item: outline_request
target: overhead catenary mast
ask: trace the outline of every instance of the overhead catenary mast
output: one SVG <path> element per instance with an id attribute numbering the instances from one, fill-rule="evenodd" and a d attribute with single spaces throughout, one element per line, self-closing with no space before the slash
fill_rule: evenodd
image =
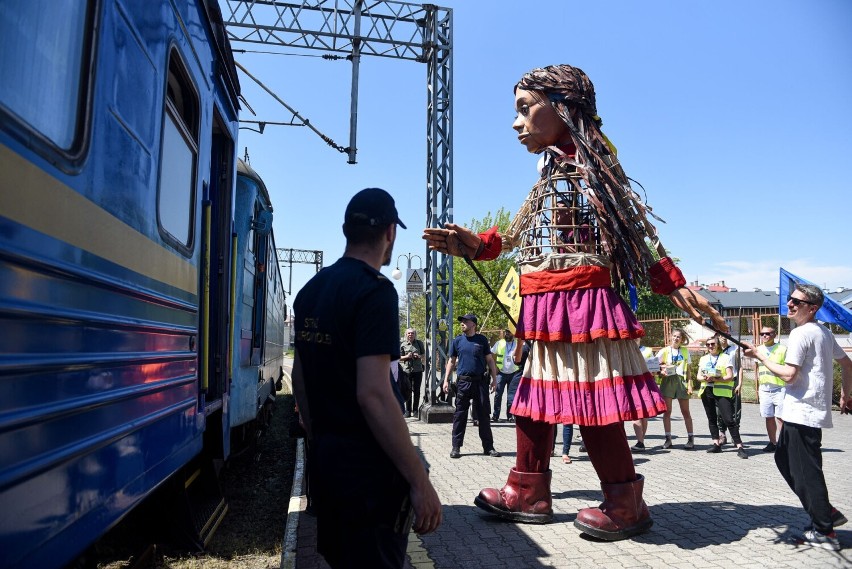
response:
<path id="1" fill-rule="evenodd" d="M 452 10 L 431 4 L 422 5 L 391 1 L 366 2 L 359 0 L 285 2 L 274 0 L 220 0 L 228 38 L 232 45 L 261 44 L 274 53 L 284 48 L 324 51 L 328 54 L 344 54 L 352 63 L 349 145 L 344 148 L 312 127 L 330 146 L 348 155 L 348 163 L 356 164 L 357 148 L 356 140 L 359 69 L 361 56 L 387 57 L 425 63 L 427 70 L 427 133 L 426 227 L 440 227 L 453 220 L 452 156 Z M 447 358 L 453 295 L 453 261 L 451 256 L 437 251 L 426 251 L 427 342 L 429 353 L 429 395 L 421 419 L 442 422 L 448 420 L 449 412 L 433 399 Z M 293 116 L 286 124 L 294 126 L 312 126 L 288 106 Z M 276 123 L 252 120 L 261 127 Z"/>

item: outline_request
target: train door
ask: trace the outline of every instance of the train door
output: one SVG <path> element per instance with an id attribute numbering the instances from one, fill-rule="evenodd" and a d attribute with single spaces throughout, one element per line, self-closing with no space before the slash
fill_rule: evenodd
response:
<path id="1" fill-rule="evenodd" d="M 202 378 L 208 421 L 207 429 L 227 446 L 228 435 L 219 429 L 227 425 L 227 405 L 230 363 L 229 344 L 231 325 L 231 246 L 233 207 L 234 143 L 219 114 L 215 113 L 213 124 L 209 181 L 204 202 L 204 242 L 210 246 L 203 256 L 205 285 L 206 309 L 202 322 L 206 321 L 202 331 L 208 338 L 205 360 L 202 364 L 206 369 L 206 381 Z M 222 409 L 222 416 L 212 421 L 210 414 Z M 227 457 L 227 447 L 223 453 Z"/>
<path id="2" fill-rule="evenodd" d="M 255 205 L 255 213 L 254 217 L 255 223 L 263 226 L 263 230 L 257 230 L 253 231 L 256 266 L 255 280 L 253 289 L 254 299 L 252 346 L 250 365 L 255 366 L 262 366 L 264 362 L 264 353 L 266 328 L 267 282 L 268 277 L 267 268 L 271 227 L 271 213 L 263 207 L 258 200 Z"/>

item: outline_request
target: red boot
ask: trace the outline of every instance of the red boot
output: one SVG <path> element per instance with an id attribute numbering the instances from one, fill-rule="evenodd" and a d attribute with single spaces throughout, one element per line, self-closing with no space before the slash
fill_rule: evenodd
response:
<path id="1" fill-rule="evenodd" d="M 604 501 L 599 508 L 587 508 L 579 511 L 575 520 L 574 525 L 583 532 L 599 539 L 610 541 L 621 540 L 647 531 L 653 523 L 646 505 L 642 497 L 644 482 L 643 475 L 637 475 L 637 479 L 632 482 L 613 484 L 601 483 L 604 496 Z"/>
<path id="2" fill-rule="evenodd" d="M 509 474 L 507 483 L 502 489 L 488 488 L 482 490 L 474 501 L 475 505 L 491 513 L 503 518 L 524 523 L 535 523 L 540 524 L 549 523 L 553 518 L 551 493 L 550 489 L 552 472 L 548 470 L 542 473 L 524 473 L 512 468 Z"/>

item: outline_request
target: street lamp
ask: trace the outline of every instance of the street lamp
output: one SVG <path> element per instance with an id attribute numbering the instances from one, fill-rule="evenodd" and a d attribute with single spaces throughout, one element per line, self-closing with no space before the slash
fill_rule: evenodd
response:
<path id="1" fill-rule="evenodd" d="M 419 255 L 408 253 L 406 254 L 400 254 L 397 259 L 396 268 L 392 271 L 391 275 L 395 280 L 399 280 L 402 276 L 402 272 L 399 267 L 399 259 L 405 257 L 407 260 L 407 270 L 406 275 L 410 274 L 412 258 L 417 258 L 420 263 L 420 267 L 422 270 L 423 263 L 422 259 Z M 410 293 L 408 290 L 408 284 L 406 281 L 406 310 L 407 328 L 410 328 Z"/>

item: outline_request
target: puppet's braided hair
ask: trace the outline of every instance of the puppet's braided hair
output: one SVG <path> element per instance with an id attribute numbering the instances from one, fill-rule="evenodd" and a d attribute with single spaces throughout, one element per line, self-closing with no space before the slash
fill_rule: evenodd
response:
<path id="1" fill-rule="evenodd" d="M 614 280 L 619 284 L 648 280 L 648 267 L 656 261 L 645 241 L 646 237 L 656 241 L 656 231 L 646 218 L 647 207 L 631 187 L 627 176 L 618 161 L 615 150 L 601 131 L 602 122 L 597 113 L 594 86 L 584 71 L 578 68 L 563 64 L 534 69 L 524 75 L 514 88 L 543 93 L 569 129 L 576 151 L 576 161 L 548 160 L 556 168 L 574 167 L 582 180 L 575 189 L 584 194 L 591 204 L 609 256 L 613 264 Z M 557 158 L 558 150 L 549 148 L 546 152 Z"/>

